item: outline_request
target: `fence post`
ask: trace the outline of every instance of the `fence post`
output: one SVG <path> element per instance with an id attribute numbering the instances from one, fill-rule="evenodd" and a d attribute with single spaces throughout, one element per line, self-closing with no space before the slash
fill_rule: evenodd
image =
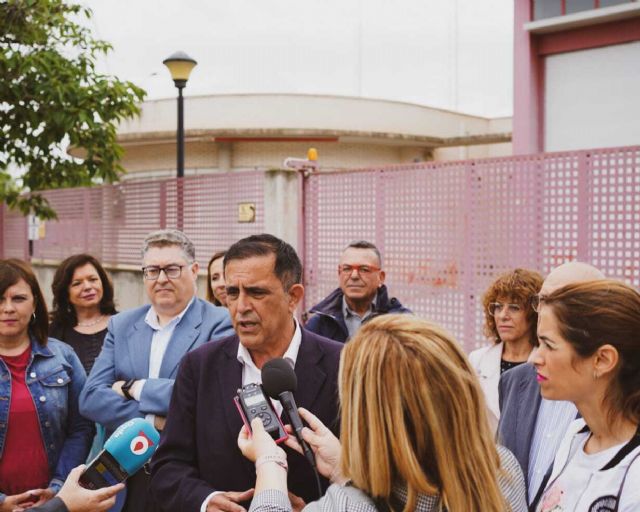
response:
<path id="1" fill-rule="evenodd" d="M 375 175 L 375 244 L 378 248 L 381 254 L 385 254 L 385 220 L 387 216 L 385 201 L 386 195 L 385 193 L 386 175 L 384 170 L 379 170 Z"/>
<path id="2" fill-rule="evenodd" d="M 464 300 L 464 331 L 462 343 L 464 348 L 468 353 L 473 348 L 474 338 L 476 334 L 475 324 L 476 302 L 477 298 L 474 294 L 475 286 L 475 276 L 476 264 L 474 250 L 477 246 L 475 242 L 476 236 L 478 235 L 472 227 L 473 218 L 477 215 L 476 182 L 477 177 L 475 166 L 475 161 L 469 160 L 465 162 L 465 202 L 466 208 L 464 224 L 464 238 L 470 250 L 464 252 L 463 256 L 464 260 L 462 265 L 463 271 L 462 283 Z"/>
<path id="3" fill-rule="evenodd" d="M 576 249 L 578 261 L 591 261 L 589 250 L 590 215 L 589 198 L 589 186 L 591 175 L 590 170 L 591 156 L 588 151 L 580 151 L 578 154 L 578 179 L 577 202 L 577 245 Z"/>
<path id="4" fill-rule="evenodd" d="M 83 204 L 83 215 L 84 233 L 83 248 L 85 253 L 91 252 L 89 249 L 89 242 L 90 224 L 91 220 L 90 215 L 90 195 L 89 188 L 82 188 Z"/>
<path id="5" fill-rule="evenodd" d="M 160 216 L 159 223 L 160 221 L 160 229 L 166 229 L 166 224 L 167 214 L 166 210 L 167 206 L 167 181 L 163 180 L 160 185 L 160 194 L 159 198 L 160 204 L 159 208 Z"/>
<path id="6" fill-rule="evenodd" d="M 295 170 L 281 169 L 272 169 L 265 171 L 264 190 L 264 225 L 265 231 L 284 240 L 293 246 L 300 255 L 303 247 L 300 238 L 300 227 L 303 222 L 302 213 L 302 199 L 299 172 Z"/>

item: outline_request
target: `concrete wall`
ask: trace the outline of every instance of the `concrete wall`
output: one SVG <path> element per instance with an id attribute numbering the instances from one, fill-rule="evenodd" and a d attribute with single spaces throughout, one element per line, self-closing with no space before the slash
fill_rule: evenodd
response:
<path id="1" fill-rule="evenodd" d="M 218 142 L 198 142 L 186 142 L 185 174 L 189 175 L 222 172 L 226 170 L 238 171 L 259 169 L 280 168 L 287 157 L 305 158 L 308 148 L 313 147 L 318 150 L 320 169 L 348 169 L 403 164 L 434 160 L 453 160 L 511 155 L 511 143 L 448 147 L 431 150 L 418 146 L 389 145 L 363 142 L 271 142 L 227 142 L 225 152 L 217 151 Z M 146 145 L 138 145 L 126 148 L 122 164 L 129 173 L 124 179 L 145 180 L 155 178 L 171 178 L 175 176 L 175 145 L 171 143 L 150 143 Z"/>
<path id="2" fill-rule="evenodd" d="M 128 172 L 137 173 L 141 171 L 156 170 L 171 170 L 171 176 L 175 175 L 176 163 L 176 151 L 175 140 L 150 144 L 130 145 L 125 148 L 122 163 Z M 214 142 L 200 141 L 188 141 L 188 151 L 185 151 L 185 167 L 192 169 L 209 168 L 217 167 L 218 159 L 217 146 Z"/>

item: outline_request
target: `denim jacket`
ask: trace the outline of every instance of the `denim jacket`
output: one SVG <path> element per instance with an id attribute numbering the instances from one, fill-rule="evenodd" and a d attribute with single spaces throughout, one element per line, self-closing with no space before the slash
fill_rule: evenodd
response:
<path id="1" fill-rule="evenodd" d="M 86 379 L 85 371 L 78 357 L 69 345 L 49 337 L 47 346 L 42 346 L 32 337 L 31 342 L 32 353 L 26 371 L 26 383 L 35 405 L 52 478 L 49 485 L 53 490 L 57 492 L 71 470 L 85 461 L 89 451 L 94 433 L 94 424 L 79 415 L 78 398 Z M 11 375 L 6 365 L 0 359 L 0 458 L 4 449 L 9 418 L 11 386 Z M 4 501 L 5 495 L 0 491 L 0 504 Z"/>

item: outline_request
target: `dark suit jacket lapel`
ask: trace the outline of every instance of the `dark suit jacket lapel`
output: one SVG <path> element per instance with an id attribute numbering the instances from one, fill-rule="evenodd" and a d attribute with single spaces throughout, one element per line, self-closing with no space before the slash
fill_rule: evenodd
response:
<path id="1" fill-rule="evenodd" d="M 518 405 L 518 413 L 516 417 L 515 432 L 517 436 L 522 436 L 524 440 L 517 445 L 521 453 L 515 455 L 517 458 L 525 462 L 523 470 L 526 477 L 528 473 L 529 454 L 541 399 L 539 386 L 531 374 L 529 378 L 523 379 L 519 382 Z M 531 372 L 535 375 L 535 370 L 532 366 Z"/>
<path id="2" fill-rule="evenodd" d="M 137 379 L 148 377 L 151 341 L 153 334 L 153 330 L 145 321 L 146 312 L 130 327 L 126 344 L 130 355 L 129 359 L 132 369 L 132 376 Z M 118 380 L 123 377 L 122 375 L 115 375 Z"/>
<path id="3" fill-rule="evenodd" d="M 233 343 L 228 343 L 224 350 L 224 357 L 219 361 L 221 367 L 209 370 L 216 372 L 218 384 L 219 398 L 223 404 L 224 414 L 228 429 L 231 433 L 233 439 L 236 438 L 242 425 L 241 417 L 233 399 L 237 393 L 237 389 L 242 388 L 242 365 L 237 359 L 237 352 L 239 343 L 239 339 L 235 335 Z M 243 467 L 249 480 L 255 479 L 255 469 L 252 463 L 243 458 L 244 462 Z"/>
<path id="4" fill-rule="evenodd" d="M 323 352 L 317 343 L 307 335 L 305 330 L 302 328 L 302 339 L 296 362 L 295 368 L 298 384 L 294 397 L 298 406 L 308 409 L 312 408 L 321 390 L 326 379 L 326 374 L 318 364 L 323 356 Z"/>
<path id="5" fill-rule="evenodd" d="M 193 347 L 199 333 L 198 328 L 202 322 L 202 306 L 196 298 L 188 310 L 175 328 L 162 360 L 159 376 L 163 378 L 175 377 L 179 363 L 184 355 Z"/>
<path id="6" fill-rule="evenodd" d="M 235 335 L 233 343 L 228 343 L 224 350 L 224 356 L 220 363 L 220 368 L 212 368 L 209 370 L 217 374 L 219 394 L 223 404 L 227 425 L 233 436 L 237 436 L 239 431 L 238 422 L 240 415 L 233 400 L 237 393 L 237 389 L 242 388 L 242 365 L 237 359 L 237 352 L 239 341 Z"/>

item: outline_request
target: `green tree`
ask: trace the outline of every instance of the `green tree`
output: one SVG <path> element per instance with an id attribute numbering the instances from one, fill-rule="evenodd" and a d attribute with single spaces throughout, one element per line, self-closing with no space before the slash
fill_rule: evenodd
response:
<path id="1" fill-rule="evenodd" d="M 111 50 L 110 44 L 94 38 L 86 22 L 91 18 L 91 11 L 86 7 L 64 0 L 0 0 L 0 199 L 12 208 L 18 208 L 25 214 L 31 211 L 44 218 L 53 218 L 56 214 L 38 191 L 55 188 L 85 186 L 95 183 L 116 181 L 124 170 L 119 163 L 123 151 L 116 141 L 116 127 L 119 121 L 138 115 L 138 103 L 144 98 L 145 92 L 133 84 L 98 72 L 95 66 L 98 58 Z M 84 149 L 86 156 L 81 160 L 70 157 L 66 151 L 68 145 Z M 23 169 L 25 173 L 15 178 L 15 169 Z"/>

